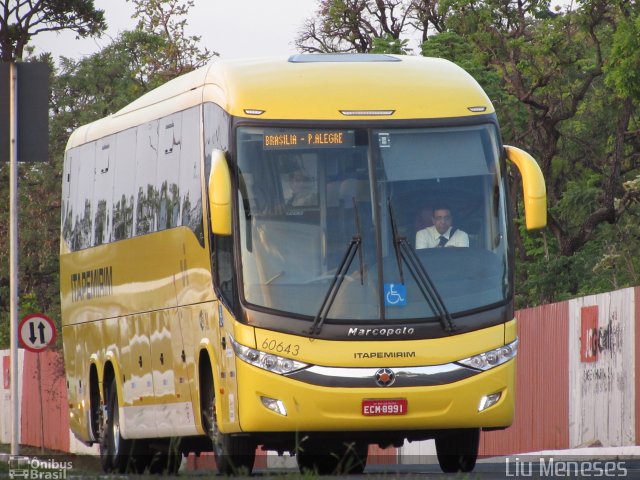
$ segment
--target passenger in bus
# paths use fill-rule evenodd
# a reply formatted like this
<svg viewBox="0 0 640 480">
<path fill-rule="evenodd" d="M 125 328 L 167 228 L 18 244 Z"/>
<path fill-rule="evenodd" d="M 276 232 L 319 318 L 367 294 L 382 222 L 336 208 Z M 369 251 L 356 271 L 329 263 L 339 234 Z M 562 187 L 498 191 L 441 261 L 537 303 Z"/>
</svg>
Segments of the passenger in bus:
<svg viewBox="0 0 640 480">
<path fill-rule="evenodd" d="M 302 170 L 297 170 L 290 173 L 289 186 L 291 190 L 291 196 L 286 202 L 286 206 L 292 206 L 296 207 L 305 206 L 317 206 L 317 191 L 314 191 L 314 185 L 311 179 L 305 175 Z"/>
<path fill-rule="evenodd" d="M 469 238 L 467 233 L 453 226 L 453 219 L 450 206 L 443 204 L 434 206 L 432 218 L 433 225 L 418 231 L 416 235 L 416 249 L 431 248 L 454 247 L 469 247 Z"/>
<path fill-rule="evenodd" d="M 433 225 L 433 210 L 431 206 L 423 206 L 417 211 L 414 221 L 414 231 L 417 232 Z"/>
</svg>

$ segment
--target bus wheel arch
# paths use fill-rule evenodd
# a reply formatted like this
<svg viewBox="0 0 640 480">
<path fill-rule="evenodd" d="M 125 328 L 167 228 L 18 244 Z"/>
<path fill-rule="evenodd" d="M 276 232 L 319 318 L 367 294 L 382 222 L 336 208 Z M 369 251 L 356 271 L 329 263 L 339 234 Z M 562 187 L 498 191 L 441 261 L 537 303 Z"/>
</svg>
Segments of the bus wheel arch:
<svg viewBox="0 0 640 480">
<path fill-rule="evenodd" d="M 206 349 L 202 349 L 199 354 L 198 365 L 199 403 L 201 424 L 203 429 L 208 436 L 210 428 L 208 424 L 209 420 L 208 410 L 210 407 L 211 399 L 214 394 L 213 388 L 214 386 L 212 361 L 209 353 Z"/>
<path fill-rule="evenodd" d="M 200 406 L 203 429 L 212 441 L 214 455 L 219 473 L 225 475 L 250 474 L 254 466 L 256 445 L 254 440 L 248 435 L 225 434 L 218 431 L 216 408 L 216 394 L 211 360 L 208 352 L 203 350 L 199 356 Z"/>
</svg>

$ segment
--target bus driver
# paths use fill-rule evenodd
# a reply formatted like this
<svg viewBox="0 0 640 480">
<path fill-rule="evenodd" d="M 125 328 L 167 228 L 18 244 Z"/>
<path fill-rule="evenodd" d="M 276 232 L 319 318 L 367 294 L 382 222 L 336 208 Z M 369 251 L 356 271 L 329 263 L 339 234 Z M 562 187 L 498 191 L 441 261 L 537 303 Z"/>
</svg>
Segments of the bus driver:
<svg viewBox="0 0 640 480">
<path fill-rule="evenodd" d="M 433 225 L 418 231 L 416 234 L 416 249 L 446 247 L 469 247 L 469 238 L 467 233 L 452 226 L 453 221 L 450 208 L 446 205 L 437 205 L 433 210 L 433 215 L 432 217 Z"/>
</svg>

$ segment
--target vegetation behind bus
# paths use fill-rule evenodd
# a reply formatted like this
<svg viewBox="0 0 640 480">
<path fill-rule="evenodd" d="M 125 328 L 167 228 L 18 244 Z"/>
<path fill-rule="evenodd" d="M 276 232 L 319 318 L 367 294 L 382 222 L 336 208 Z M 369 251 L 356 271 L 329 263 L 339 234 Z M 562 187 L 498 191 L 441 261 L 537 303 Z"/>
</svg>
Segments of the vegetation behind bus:
<svg viewBox="0 0 640 480">
<path fill-rule="evenodd" d="M 438 10 L 426 10 L 430 2 L 400 1 L 400 8 L 413 8 L 406 20 L 419 26 L 417 34 L 423 38 L 420 54 L 449 58 L 470 72 L 481 84 L 498 109 L 505 143 L 525 147 L 540 163 L 547 180 L 550 228 L 540 232 L 526 232 L 523 224 L 517 234 L 517 286 L 519 308 L 640 283 L 640 204 L 638 109 L 640 81 L 636 75 L 639 59 L 640 5 L 619 1 L 591 0 L 575 5 L 573 11 L 550 11 L 548 1 L 526 1 L 521 12 L 511 3 L 452 1 Z M 20 167 L 20 283 L 21 315 L 40 309 L 59 320 L 58 273 L 58 252 L 60 209 L 59 193 L 64 147 L 69 134 L 75 127 L 112 113 L 149 90 L 180 73 L 202 64 L 210 53 L 195 38 L 187 37 L 178 24 L 187 18 L 189 2 L 160 0 L 135 3 L 141 22 L 134 31 L 123 32 L 98 53 L 79 60 L 62 59 L 53 74 L 50 162 Z M 381 52 L 402 53 L 410 49 L 407 24 L 381 23 L 382 16 L 370 19 L 371 29 L 364 32 L 366 9 L 348 16 L 349 3 L 320 0 L 316 19 L 308 21 L 307 33 L 313 21 L 326 23 L 317 32 L 324 41 L 322 46 L 301 34 L 298 40 L 299 50 Z M 0 321 L 0 346 L 8 346 L 8 208 L 0 210 Z M 28 52 L 21 58 L 14 39 L 3 38 L 11 44 L 0 42 L 3 57 L 30 59 Z M 0 197 L 8 198 L 8 167 L 0 166 Z M 173 27 L 168 35 L 154 27 L 160 19 Z M 392 1 L 376 2 L 380 13 L 388 13 Z M 59 22 L 60 27 L 75 29 L 75 22 Z M 92 34 L 101 30 L 99 22 L 85 32 Z M 359 44 L 344 43 L 349 38 L 365 39 Z M 516 197 L 512 198 L 514 209 L 520 211 Z M 514 168 L 512 182 L 520 183 Z"/>
</svg>

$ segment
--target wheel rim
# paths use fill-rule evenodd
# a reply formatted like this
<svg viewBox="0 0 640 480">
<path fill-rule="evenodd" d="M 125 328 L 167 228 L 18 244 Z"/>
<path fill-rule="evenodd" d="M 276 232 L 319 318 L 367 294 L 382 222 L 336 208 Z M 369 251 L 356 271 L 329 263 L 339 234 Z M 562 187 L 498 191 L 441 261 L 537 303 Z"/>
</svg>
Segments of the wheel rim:
<svg viewBox="0 0 640 480">
<path fill-rule="evenodd" d="M 205 409 L 203 417 L 206 425 L 207 432 L 213 443 L 213 452 L 216 457 L 220 457 L 221 453 L 220 437 L 217 425 L 217 421 L 216 402 L 215 395 L 213 391 L 213 387 L 209 384 L 205 394 L 209 401 L 209 407 Z"/>
<path fill-rule="evenodd" d="M 119 418 L 119 414 L 117 406 L 114 406 L 112 427 L 113 449 L 113 456 L 116 457 L 119 455 L 120 449 L 120 437 Z"/>
</svg>

